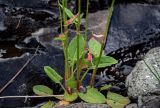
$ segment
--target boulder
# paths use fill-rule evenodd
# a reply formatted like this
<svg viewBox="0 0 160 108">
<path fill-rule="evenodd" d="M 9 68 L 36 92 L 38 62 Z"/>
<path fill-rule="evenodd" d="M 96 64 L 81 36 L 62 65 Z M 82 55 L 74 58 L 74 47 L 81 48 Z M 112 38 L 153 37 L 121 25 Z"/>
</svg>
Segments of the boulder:
<svg viewBox="0 0 160 108">
<path fill-rule="evenodd" d="M 131 73 L 127 76 L 126 83 L 127 88 L 128 86 L 128 95 L 133 98 L 138 98 L 138 96 L 140 96 L 151 95 L 151 94 L 156 92 L 160 93 L 160 83 L 159 81 L 151 71 L 149 68 L 149 67 L 153 70 L 154 74 L 157 71 L 159 74 L 160 76 L 160 70 L 159 66 L 160 62 L 160 47 L 159 47 L 152 49 L 145 55 L 144 60 L 139 61 L 133 69 Z M 154 70 L 154 67 L 156 69 L 156 71 Z"/>
<path fill-rule="evenodd" d="M 159 24 L 160 26 L 160 20 L 159 15 L 160 15 L 159 11 L 160 9 L 160 5 L 156 5 L 140 4 L 136 3 L 138 4 L 130 3 L 132 4 L 122 4 L 116 5 L 114 10 L 113 15 L 111 22 L 111 25 L 107 42 L 106 47 L 105 49 L 107 53 L 109 53 L 116 50 L 120 48 L 128 47 L 139 44 L 147 42 L 151 39 L 158 37 L 158 35 L 156 34 L 160 33 Z M 105 18 L 101 21 L 105 21 L 106 20 L 106 16 Z M 102 14 L 98 16 L 105 16 Z M 98 17 L 102 19 L 104 17 Z"/>
</svg>

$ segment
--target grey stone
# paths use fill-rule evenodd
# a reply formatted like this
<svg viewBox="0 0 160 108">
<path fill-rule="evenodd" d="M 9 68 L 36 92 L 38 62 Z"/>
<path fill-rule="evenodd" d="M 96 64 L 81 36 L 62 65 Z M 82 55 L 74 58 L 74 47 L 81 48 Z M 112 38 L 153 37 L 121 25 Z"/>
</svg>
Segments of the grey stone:
<svg viewBox="0 0 160 108">
<path fill-rule="evenodd" d="M 127 77 L 126 81 L 126 85 L 128 88 L 128 95 L 134 98 L 137 98 L 138 96 L 149 95 L 155 92 L 160 92 L 160 89 L 158 85 L 159 85 L 159 81 L 157 79 L 149 69 L 144 62 L 145 61 L 139 61 L 136 65 L 132 71 Z M 160 47 L 159 47 L 152 49 L 146 54 L 144 59 L 146 62 L 154 72 L 156 71 L 154 71 L 152 66 L 154 66 L 157 71 L 160 72 L 159 63 L 160 65 Z"/>
<path fill-rule="evenodd" d="M 139 97 L 139 98 L 138 101 L 139 99 L 138 104 L 139 108 L 160 108 L 160 95 L 152 95 L 154 96 L 149 96 Z"/>
<path fill-rule="evenodd" d="M 129 74 L 133 68 L 130 66 L 124 65 L 121 67 L 119 67 L 123 70 L 121 71 L 119 72 L 126 76 L 129 75 Z"/>
<path fill-rule="evenodd" d="M 140 4 L 120 4 L 116 6 L 115 7 L 111 23 L 108 40 L 105 48 L 107 53 L 116 50 L 120 48 L 127 47 L 138 44 L 143 43 L 149 41 L 149 39 L 157 37 L 156 36 L 156 34 L 160 32 L 159 24 L 160 18 L 159 19 L 160 13 L 159 14 L 160 6 L 160 5 L 156 5 Z"/>
<path fill-rule="evenodd" d="M 55 108 L 112 108 L 108 105 L 106 104 L 92 104 L 88 103 L 81 102 L 77 103 L 73 103 L 68 105 L 63 106 L 59 106 Z M 22 107 L 25 108 L 39 108 L 45 103 L 41 103 L 41 104 L 36 105 L 38 106 L 30 107 Z"/>
<path fill-rule="evenodd" d="M 135 103 L 134 103 L 127 105 L 126 108 L 138 108 L 138 105 Z"/>
<path fill-rule="evenodd" d="M 101 10 L 103 11 L 99 11 L 94 13 L 90 13 L 89 16 L 89 24 L 88 22 L 89 26 L 88 24 L 89 28 L 89 31 L 95 33 L 95 34 L 98 33 L 103 33 L 104 31 L 105 25 L 107 20 L 108 12 L 107 10 Z M 82 24 L 85 25 L 85 20 L 82 20 Z"/>
<path fill-rule="evenodd" d="M 105 104 L 97 104 L 83 103 L 74 103 L 76 104 L 72 104 L 65 106 L 61 106 L 57 108 L 111 108 L 109 105 Z"/>
</svg>

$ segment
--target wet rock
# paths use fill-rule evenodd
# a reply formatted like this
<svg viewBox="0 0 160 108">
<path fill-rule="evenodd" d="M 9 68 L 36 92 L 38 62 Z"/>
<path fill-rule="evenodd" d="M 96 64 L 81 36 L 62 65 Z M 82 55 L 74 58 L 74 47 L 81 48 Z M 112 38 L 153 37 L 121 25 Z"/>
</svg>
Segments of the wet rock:
<svg viewBox="0 0 160 108">
<path fill-rule="evenodd" d="M 47 27 L 50 28 L 54 27 L 52 31 L 54 30 L 54 32 L 52 33 L 57 33 L 58 31 L 55 26 L 58 26 L 59 19 L 57 14 L 56 13 L 41 9 L 41 10 L 32 9 L 24 8 L 16 8 L 14 9 L 6 7 L 2 7 L 4 8 L 0 9 L 0 13 L 2 11 L 0 18 L 1 19 L 0 23 L 0 27 L 3 28 L 5 27 L 6 28 L 1 31 L 0 29 L 0 43 L 1 41 L 0 48 L 7 51 L 5 52 L 7 53 L 3 54 L 3 58 L 11 57 L 20 56 L 26 52 L 32 53 L 34 48 L 38 45 L 42 47 L 43 47 L 43 43 L 41 46 L 38 42 L 35 41 L 35 44 L 33 41 L 29 43 L 31 45 L 26 44 L 26 46 L 23 41 L 28 37 L 30 37 L 32 34 L 33 33 L 37 31 L 41 28 Z M 48 36 L 55 35 L 56 34 L 49 33 L 48 32 Z M 1 25 L 1 20 L 2 22 L 2 24 Z M 4 27 L 2 26 L 3 23 Z M 22 48 L 23 46 L 23 50 Z"/>
<path fill-rule="evenodd" d="M 90 13 L 89 16 L 89 30 L 93 32 L 94 33 L 103 33 L 107 19 L 108 14 L 107 16 L 107 10 L 101 10 L 103 11 L 99 11 L 94 13 Z"/>
<path fill-rule="evenodd" d="M 160 21 L 159 17 L 160 13 L 159 14 L 160 6 L 158 5 L 139 4 L 120 4 L 116 6 L 115 7 L 111 23 L 110 32 L 109 30 L 109 35 L 106 47 L 105 49 L 107 53 L 109 53 L 116 50 L 120 48 L 127 47 L 135 45 L 146 42 L 148 42 L 151 38 L 155 38 L 159 36 L 158 34 L 160 33 L 160 29 L 159 24 L 160 26 L 159 19 Z M 97 16 L 97 17 L 101 18 L 102 21 L 106 21 L 106 17 L 102 17 L 105 16 L 102 14 Z M 98 16 L 103 16 L 101 17 Z M 102 28 L 104 28 L 103 26 Z M 105 20 L 102 20 L 103 19 Z"/>
<path fill-rule="evenodd" d="M 149 96 L 139 97 L 138 102 L 139 107 L 142 108 L 160 108 L 160 95 L 155 96 L 157 95 L 152 95 L 154 96 Z"/>
<path fill-rule="evenodd" d="M 0 9 L 0 31 L 4 31 L 6 28 L 4 24 L 4 20 L 6 16 L 5 15 L 1 7 Z"/>
<path fill-rule="evenodd" d="M 4 4 L 12 7 L 19 7 L 34 8 L 44 8 L 42 9 L 49 7 L 49 1 L 52 1 L 50 0 L 26 0 L 28 1 L 24 0 L 0 0 L 0 4 Z"/>
<path fill-rule="evenodd" d="M 55 93 L 60 93 L 59 88 L 58 86 L 57 86 L 44 74 L 43 69 L 44 66 L 50 66 L 56 70 L 63 76 L 63 72 L 64 66 L 63 59 L 63 53 L 62 51 L 50 46 L 48 46 L 46 52 L 47 53 L 41 53 L 37 55 L 36 56 L 27 66 L 22 72 L 14 81 L 13 83 L 0 94 L 1 96 L 5 96 L 26 95 L 33 95 L 32 87 L 35 85 L 39 84 L 43 84 L 49 86 L 53 89 Z M 3 74 L 0 75 L 0 80 L 1 78 L 0 84 L 0 88 L 1 88 L 19 71 L 29 58 L 31 58 L 32 55 L 29 54 L 29 55 L 26 54 L 21 57 L 15 58 L 5 59 L 1 59 L 0 64 L 0 70 L 3 70 Z M 31 100 L 29 98 L 26 102 L 25 99 L 0 99 L 0 107 L 20 107 L 30 105 L 32 104 L 33 105 L 37 104 L 35 99 Z M 43 99 L 38 101 L 38 103 L 42 101 Z M 10 104 L 6 104 L 9 102 L 10 102 Z"/>
<path fill-rule="evenodd" d="M 149 95 L 152 93 L 156 92 L 160 92 L 160 89 L 158 85 L 160 84 L 158 80 L 150 70 L 144 62 L 145 61 L 139 61 L 136 65 L 132 71 L 129 76 L 128 75 L 126 81 L 126 85 L 128 88 L 128 95 L 134 98 L 137 98 L 138 96 Z M 144 59 L 146 62 L 150 67 L 153 71 L 155 73 L 156 71 L 154 69 L 155 68 L 159 74 L 160 69 L 159 71 L 160 58 L 159 60 L 160 56 L 159 58 L 160 52 L 160 48 L 158 47 L 153 49 L 152 49 L 146 54 Z M 153 67 L 154 65 L 154 68 Z"/>
<path fill-rule="evenodd" d="M 134 103 L 127 105 L 126 108 L 138 108 L 138 105 L 135 103 Z"/>
<path fill-rule="evenodd" d="M 158 0 L 145 0 L 146 2 L 151 3 L 159 3 L 160 1 Z"/>
<path fill-rule="evenodd" d="M 121 69 L 120 69 L 120 73 L 126 76 L 129 75 L 132 69 L 133 69 L 131 66 L 123 65 L 122 67 L 120 67 Z M 122 71 L 121 71 L 122 70 Z"/>
</svg>

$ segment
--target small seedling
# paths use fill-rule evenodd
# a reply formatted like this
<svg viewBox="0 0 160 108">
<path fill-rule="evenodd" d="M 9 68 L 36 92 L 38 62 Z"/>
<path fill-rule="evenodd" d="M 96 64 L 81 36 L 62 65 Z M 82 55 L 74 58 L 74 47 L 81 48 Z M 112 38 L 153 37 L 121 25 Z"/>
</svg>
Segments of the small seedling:
<svg viewBox="0 0 160 108">
<path fill-rule="evenodd" d="M 81 0 L 78 0 L 78 12 L 75 16 L 67 7 L 67 0 L 62 0 L 62 4 L 58 1 L 60 11 L 61 21 L 61 33 L 57 38 L 56 36 L 56 40 L 59 40 L 62 44 L 65 59 L 64 82 L 64 86 L 62 83 L 63 78 L 53 69 L 51 67 L 47 66 L 44 67 L 44 70 L 47 76 L 54 82 L 60 85 L 64 91 L 64 93 L 63 97 L 59 97 L 55 95 L 53 95 L 53 90 L 43 85 L 38 85 L 33 87 L 33 90 L 35 94 L 40 95 L 52 95 L 56 98 L 67 101 L 67 102 L 71 102 L 75 101 L 78 97 L 84 101 L 86 102 L 93 103 L 107 103 L 114 108 L 117 108 L 113 106 L 119 105 L 119 107 L 118 108 L 122 108 L 130 102 L 129 99 L 117 94 L 109 92 L 107 96 L 107 98 L 102 94 L 97 90 L 99 89 L 94 88 L 94 82 L 97 71 L 98 68 L 102 68 L 110 66 L 117 63 L 117 60 L 112 57 L 108 56 L 105 55 L 103 50 L 105 45 L 105 42 L 107 39 L 109 27 L 110 22 L 114 6 L 114 4 L 115 0 L 112 1 L 112 4 L 109 10 L 109 14 L 104 34 L 96 35 L 95 33 L 93 36 L 87 43 L 88 21 L 88 14 L 89 0 L 87 0 L 86 22 L 86 27 L 85 34 L 81 34 L 80 31 L 81 17 Z M 76 27 L 76 35 L 69 43 L 68 36 L 68 26 L 73 23 Z M 86 87 L 84 87 L 82 83 L 89 70 L 93 70 L 93 72 L 90 80 L 90 84 Z M 50 102 L 48 102 L 48 103 L 44 105 L 54 105 Z M 107 88 L 106 84 L 101 90 L 103 90 Z M 101 38 L 101 42 L 95 39 L 97 38 Z M 81 77 L 82 71 L 82 70 L 85 71 Z M 82 90 L 82 88 L 86 88 L 86 91 Z M 109 85 L 108 88 L 110 87 Z"/>
</svg>

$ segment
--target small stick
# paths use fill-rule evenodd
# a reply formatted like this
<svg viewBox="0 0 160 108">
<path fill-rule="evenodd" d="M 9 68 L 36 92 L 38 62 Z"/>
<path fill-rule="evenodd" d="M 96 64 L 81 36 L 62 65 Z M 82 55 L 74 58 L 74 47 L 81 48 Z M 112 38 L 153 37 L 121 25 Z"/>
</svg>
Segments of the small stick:
<svg viewBox="0 0 160 108">
<path fill-rule="evenodd" d="M 29 59 L 27 61 L 23 66 L 12 78 L 13 79 L 11 79 L 7 82 L 8 83 L 4 85 L 0 90 L 0 95 L 12 82 L 16 79 L 14 78 L 18 78 L 17 77 L 23 70 L 31 61 L 36 55 L 38 51 L 39 45 L 36 49 L 36 50 L 33 56 Z"/>
<path fill-rule="evenodd" d="M 63 97 L 65 95 L 47 95 L 45 96 L 1 96 L 0 99 L 7 99 L 20 98 L 41 98 L 54 97 Z"/>
<path fill-rule="evenodd" d="M 16 29 L 18 29 L 20 25 L 22 18 L 21 16 L 16 27 Z"/>
</svg>

